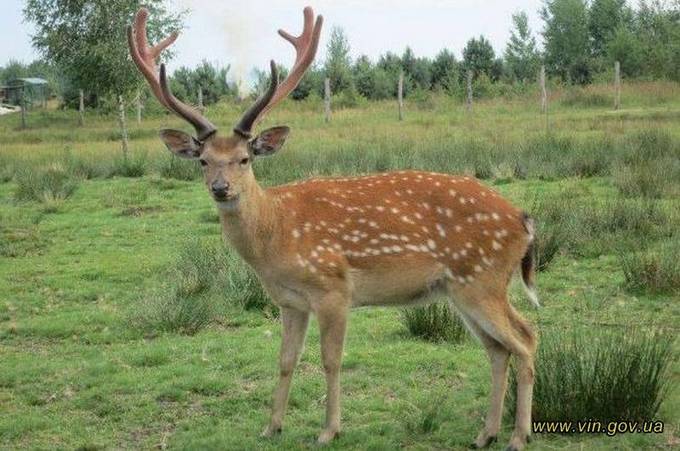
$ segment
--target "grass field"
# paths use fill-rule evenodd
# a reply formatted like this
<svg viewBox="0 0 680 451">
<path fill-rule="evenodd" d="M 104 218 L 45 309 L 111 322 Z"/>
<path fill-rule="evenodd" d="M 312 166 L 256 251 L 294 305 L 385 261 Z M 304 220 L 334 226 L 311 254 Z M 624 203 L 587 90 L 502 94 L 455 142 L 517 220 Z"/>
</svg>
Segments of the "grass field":
<svg viewBox="0 0 680 451">
<path fill-rule="evenodd" d="M 21 132 L 17 115 L 0 116 L 0 448 L 73 449 L 147 448 L 212 449 L 312 449 L 323 421 L 325 384 L 318 349 L 318 328 L 313 324 L 294 382 L 283 434 L 275 439 L 260 439 L 276 378 L 280 329 L 274 309 L 263 304 L 250 275 L 231 251 L 221 249 L 220 227 L 214 207 L 192 164 L 171 159 L 156 134 L 162 126 L 184 127 L 177 119 L 160 114 L 130 125 L 131 154 L 127 162 L 121 160 L 115 118 L 88 115 L 85 127 L 78 127 L 75 113 L 38 110 L 29 116 L 29 129 Z M 374 103 L 336 111 L 330 124 L 324 124 L 320 103 L 290 103 L 270 115 L 266 124 L 285 123 L 294 129 L 281 154 L 255 163 L 264 186 L 318 174 L 355 174 L 401 168 L 419 168 L 476 175 L 538 218 L 540 253 L 545 268 L 537 277 L 543 308 L 535 312 L 516 286 L 511 299 L 545 337 L 575 330 L 596 334 L 603 331 L 662 330 L 674 338 L 680 323 L 680 85 L 668 83 L 626 84 L 621 111 L 612 111 L 609 87 L 555 92 L 547 119 L 539 114 L 537 96 L 479 101 L 470 115 L 454 100 L 436 97 L 407 103 L 405 122 L 398 122 L 395 103 Z M 432 343 L 409 335 L 399 309 L 359 309 L 351 315 L 342 375 L 343 433 L 330 449 L 465 449 L 483 425 L 489 394 L 489 364 L 482 348 L 470 337 L 459 343 Z M 530 449 L 611 449 L 676 448 L 680 442 L 680 367 L 676 358 L 665 377 L 670 383 L 654 420 L 666 423 L 662 434 L 536 434 Z M 162 307 L 184 299 L 202 306 L 190 328 L 183 319 L 169 321 Z M 228 131 L 242 107 L 222 103 L 207 112 L 214 123 Z M 216 277 L 177 281 L 177 265 L 214 269 Z M 498 446 L 509 439 L 512 421 L 506 419 Z M 671 346 L 676 356 L 680 345 L 676 340 Z M 548 383 L 560 388 L 560 379 Z"/>
</svg>

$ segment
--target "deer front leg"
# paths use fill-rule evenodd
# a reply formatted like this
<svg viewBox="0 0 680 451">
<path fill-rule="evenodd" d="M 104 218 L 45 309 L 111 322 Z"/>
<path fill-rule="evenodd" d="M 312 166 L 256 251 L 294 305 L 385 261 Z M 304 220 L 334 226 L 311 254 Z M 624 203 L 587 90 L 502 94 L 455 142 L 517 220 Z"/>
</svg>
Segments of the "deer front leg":
<svg viewBox="0 0 680 451">
<path fill-rule="evenodd" d="M 293 371 L 297 363 L 303 347 L 309 319 L 309 312 L 304 312 L 288 308 L 281 308 L 282 336 L 280 355 L 280 372 L 279 381 L 273 397 L 272 412 L 270 422 L 261 435 L 267 437 L 271 436 L 281 431 L 282 423 L 288 400 Z"/>
<path fill-rule="evenodd" d="M 330 442 L 340 431 L 340 384 L 339 380 L 348 312 L 347 304 L 341 295 L 329 295 L 322 300 L 322 304 L 316 311 L 320 329 L 321 355 L 327 383 L 326 410 L 326 422 L 325 427 L 318 438 L 318 442 L 322 444 Z"/>
</svg>

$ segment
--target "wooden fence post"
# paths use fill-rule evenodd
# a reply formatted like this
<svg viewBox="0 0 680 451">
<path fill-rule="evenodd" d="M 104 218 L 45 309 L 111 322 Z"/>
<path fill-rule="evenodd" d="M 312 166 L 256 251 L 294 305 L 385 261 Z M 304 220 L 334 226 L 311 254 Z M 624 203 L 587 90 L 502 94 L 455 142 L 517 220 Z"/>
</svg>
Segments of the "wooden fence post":
<svg viewBox="0 0 680 451">
<path fill-rule="evenodd" d="M 546 72 L 545 67 L 546 66 L 542 65 L 540 71 L 540 76 L 539 81 L 540 79 L 541 99 L 541 113 L 546 115 L 548 108 L 548 101 L 546 85 Z"/>
<path fill-rule="evenodd" d="M 123 95 L 118 95 L 118 102 L 119 116 L 118 118 L 121 131 L 122 149 L 125 161 L 127 160 L 128 154 L 128 137 L 126 125 L 125 112 L 125 108 L 123 99 Z"/>
<path fill-rule="evenodd" d="M 468 112 L 472 112 L 473 96 L 472 84 L 473 76 L 473 72 L 470 68 L 467 73 L 467 80 L 466 82 L 467 86 L 467 90 L 466 109 Z"/>
<path fill-rule="evenodd" d="M 82 126 L 84 125 L 84 92 L 81 88 L 79 91 L 79 110 L 78 108 L 79 114 L 79 125 Z"/>
<path fill-rule="evenodd" d="M 325 118 L 325 122 L 330 122 L 331 114 L 331 97 L 330 80 L 327 76 L 324 81 L 324 90 Z"/>
<path fill-rule="evenodd" d="M 621 81 L 620 66 L 620 62 L 616 60 L 615 65 L 615 102 L 614 109 L 616 110 L 620 109 L 621 103 Z"/>
<path fill-rule="evenodd" d="M 201 87 L 199 85 L 198 90 L 198 108 L 201 113 L 205 112 L 204 111 L 203 96 L 203 92 Z"/>
<path fill-rule="evenodd" d="M 398 113 L 399 121 L 403 121 L 403 92 L 404 74 L 403 70 L 401 70 L 399 75 L 398 84 Z"/>
</svg>

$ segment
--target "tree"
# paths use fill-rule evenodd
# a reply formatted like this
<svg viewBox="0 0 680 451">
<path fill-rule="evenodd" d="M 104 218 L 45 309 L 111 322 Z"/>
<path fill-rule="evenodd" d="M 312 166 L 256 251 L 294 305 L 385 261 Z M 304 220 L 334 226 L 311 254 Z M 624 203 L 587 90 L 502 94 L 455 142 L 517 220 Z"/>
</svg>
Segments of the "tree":
<svg viewBox="0 0 680 451">
<path fill-rule="evenodd" d="M 363 96 L 370 99 L 373 98 L 373 93 L 375 82 L 375 69 L 369 58 L 365 55 L 361 55 L 356 61 L 352 69 L 352 73 L 357 91 Z"/>
<path fill-rule="evenodd" d="M 589 53 L 588 12 L 585 0 L 545 0 L 545 4 L 540 14 L 545 23 L 545 27 L 543 32 L 544 40 L 546 66 L 549 72 L 559 76 L 564 80 L 582 84 L 590 81 L 591 75 Z"/>
<path fill-rule="evenodd" d="M 229 85 L 226 79 L 230 67 L 220 67 L 205 60 L 193 70 L 185 67 L 181 67 L 175 71 L 171 79 L 171 84 L 173 88 L 173 92 L 179 99 L 188 103 L 195 103 L 199 87 L 203 93 L 203 99 L 204 105 L 208 105 L 216 103 L 223 96 L 236 94 L 236 88 Z"/>
<path fill-rule="evenodd" d="M 680 80 L 680 2 L 675 2 L 673 6 L 657 1 L 650 2 L 641 0 L 635 19 L 634 30 L 635 35 L 642 48 L 644 63 L 644 74 L 658 78 L 666 77 L 676 80 Z"/>
<path fill-rule="evenodd" d="M 420 89 L 427 90 L 431 89 L 432 80 L 431 71 L 431 63 L 429 59 L 422 57 L 419 58 L 415 56 L 411 48 L 407 46 L 401 59 L 406 81 L 405 84 L 405 93 L 416 87 Z"/>
<path fill-rule="evenodd" d="M 376 75 L 376 79 L 380 81 L 379 85 L 388 87 L 391 97 L 396 97 L 397 93 L 397 86 L 399 75 L 403 68 L 401 58 L 392 52 L 388 52 L 380 56 L 377 64 L 378 72 Z"/>
<path fill-rule="evenodd" d="M 269 70 L 262 70 L 258 68 L 254 68 L 252 72 L 255 83 L 253 92 L 251 93 L 253 97 L 258 97 L 265 93 L 269 87 L 271 82 L 271 74 Z M 289 72 L 287 68 L 277 63 L 276 65 L 280 81 L 284 80 L 288 75 Z"/>
<path fill-rule="evenodd" d="M 432 83 L 433 87 L 442 89 L 451 94 L 458 88 L 458 64 L 454 54 L 447 49 L 442 49 L 437 55 L 432 63 Z"/>
<path fill-rule="evenodd" d="M 305 99 L 313 93 L 315 93 L 320 97 L 323 91 L 324 77 L 324 71 L 315 64 L 307 70 L 297 87 L 291 92 L 290 97 L 295 100 L 301 100 Z"/>
<path fill-rule="evenodd" d="M 597 58 L 601 58 L 605 57 L 608 43 L 612 38 L 615 32 L 623 26 L 627 25 L 630 26 L 632 19 L 632 13 L 626 4 L 626 0 L 592 0 L 589 10 L 588 19 L 588 25 L 592 55 Z"/>
<path fill-rule="evenodd" d="M 644 67 L 644 63 L 643 48 L 639 41 L 632 31 L 624 26 L 620 26 L 614 33 L 607 43 L 606 52 L 608 56 L 607 62 L 612 65 L 618 60 L 621 64 L 621 71 L 625 76 L 634 77 L 642 74 Z"/>
<path fill-rule="evenodd" d="M 463 51 L 463 66 L 465 70 L 472 70 L 474 74 L 475 78 L 481 74 L 485 74 L 490 77 L 491 77 L 494 65 L 495 53 L 489 41 L 484 36 L 480 36 L 479 39 L 473 38 L 468 41 Z"/>
<path fill-rule="evenodd" d="M 119 98 L 132 94 L 142 85 L 142 77 L 128 56 L 126 28 L 132 22 L 134 14 L 142 4 L 142 0 L 26 0 L 24 11 L 25 19 L 35 25 L 35 33 L 32 37 L 33 46 L 39 50 L 47 61 L 55 64 L 74 86 L 99 96 Z M 165 0 L 145 0 L 144 4 L 150 11 L 148 27 L 150 41 L 155 42 L 180 27 L 180 15 L 171 13 L 165 8 Z M 125 124 L 121 122 L 123 130 Z"/>
<path fill-rule="evenodd" d="M 522 11 L 512 15 L 513 28 L 511 32 L 510 40 L 505 51 L 505 63 L 510 76 L 514 79 L 523 82 L 535 79 L 538 70 L 539 62 L 539 56 L 536 46 L 536 40 L 532 35 L 528 23 L 528 17 L 526 12 Z"/>
<path fill-rule="evenodd" d="M 351 61 L 349 56 L 350 48 L 348 40 L 343 29 L 336 26 L 331 31 L 331 35 L 327 47 L 327 59 L 325 65 L 326 76 L 330 78 L 330 83 L 332 92 L 338 92 L 352 88 L 351 65 Z"/>
</svg>

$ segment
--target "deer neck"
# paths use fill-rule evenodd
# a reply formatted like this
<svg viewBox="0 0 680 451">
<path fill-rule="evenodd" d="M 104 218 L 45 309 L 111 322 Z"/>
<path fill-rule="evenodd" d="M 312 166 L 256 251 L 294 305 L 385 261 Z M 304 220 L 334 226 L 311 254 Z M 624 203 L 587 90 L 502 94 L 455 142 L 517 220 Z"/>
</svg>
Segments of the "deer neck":
<svg viewBox="0 0 680 451">
<path fill-rule="evenodd" d="M 255 267 L 270 248 L 277 226 L 276 201 L 255 181 L 248 186 L 241 195 L 237 205 L 218 207 L 219 214 L 224 236 L 246 261 Z"/>
</svg>

